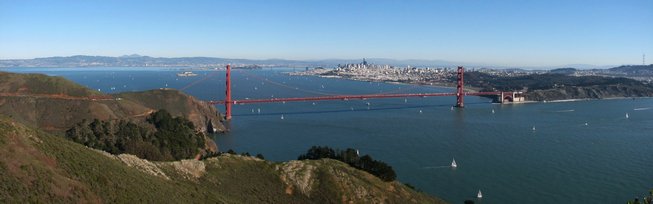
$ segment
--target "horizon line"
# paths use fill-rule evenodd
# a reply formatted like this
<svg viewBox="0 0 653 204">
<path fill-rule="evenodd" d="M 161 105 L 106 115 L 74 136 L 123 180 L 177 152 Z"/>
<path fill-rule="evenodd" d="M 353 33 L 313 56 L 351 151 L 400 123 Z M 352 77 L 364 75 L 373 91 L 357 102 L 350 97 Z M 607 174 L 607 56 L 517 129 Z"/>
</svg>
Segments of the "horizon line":
<svg viewBox="0 0 653 204">
<path fill-rule="evenodd" d="M 346 58 L 333 58 L 311 59 L 298 59 L 276 58 L 241 58 L 237 57 L 233 58 L 229 57 L 203 56 L 154 56 L 137 54 L 125 54 L 116 56 L 106 55 L 99 55 L 77 54 L 65 56 L 49 56 L 29 58 L 20 58 L 6 59 L 0 58 L 0 61 L 21 60 L 32 60 L 46 58 L 62 57 L 62 58 L 79 56 L 92 57 L 105 57 L 120 58 L 139 57 L 162 58 L 166 59 L 177 58 L 209 58 L 233 60 L 252 60 L 256 61 L 275 60 L 280 60 L 300 62 L 313 62 L 333 60 L 334 61 L 353 61 L 366 59 L 391 60 L 400 62 L 403 61 L 429 61 L 450 64 L 457 64 L 461 66 L 482 67 L 522 68 L 541 68 L 546 67 L 569 68 L 574 68 L 573 66 L 591 67 L 598 68 L 625 66 L 639 66 L 643 65 L 646 66 L 646 64 L 609 64 L 601 65 L 581 63 L 575 63 L 559 65 L 505 65 L 507 64 L 500 65 L 488 63 L 460 62 L 438 59 L 420 59 L 414 58 L 402 59 L 396 58 L 374 57 Z M 581 69 L 588 69 L 586 68 L 578 68 Z"/>
</svg>

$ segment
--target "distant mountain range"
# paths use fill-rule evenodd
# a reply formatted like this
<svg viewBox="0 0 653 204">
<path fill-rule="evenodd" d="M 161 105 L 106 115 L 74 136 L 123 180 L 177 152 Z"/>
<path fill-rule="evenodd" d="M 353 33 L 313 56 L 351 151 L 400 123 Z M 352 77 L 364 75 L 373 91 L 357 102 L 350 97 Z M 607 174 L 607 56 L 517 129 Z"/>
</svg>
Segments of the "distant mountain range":
<svg viewBox="0 0 653 204">
<path fill-rule="evenodd" d="M 364 59 L 335 59 L 313 60 L 300 60 L 268 59 L 260 60 L 205 57 L 188 57 L 168 58 L 144 56 L 136 54 L 124 55 L 119 57 L 97 56 L 78 55 L 65 57 L 50 57 L 30 59 L 18 59 L 0 60 L 0 67 L 98 67 L 102 66 L 135 67 L 154 66 L 159 67 L 176 66 L 186 66 L 207 67 L 222 66 L 229 64 L 239 66 L 252 65 L 256 65 L 264 67 L 334 67 L 339 64 L 356 63 L 361 63 Z M 371 58 L 366 61 L 376 64 L 387 64 L 397 66 L 455 66 L 460 63 L 438 60 L 397 60 L 381 58 Z"/>
<path fill-rule="evenodd" d="M 144 56 L 134 54 L 132 55 L 126 55 L 118 57 L 77 55 L 65 57 L 52 57 L 28 59 L 0 60 L 0 67 L 97 67 L 106 66 L 129 67 L 136 67 L 155 66 L 159 67 L 178 66 L 196 66 L 205 67 L 232 64 L 237 64 L 248 65 L 253 64 L 273 66 L 278 65 L 290 65 L 299 66 L 307 63 L 299 61 L 277 59 L 259 60 L 236 59 L 205 57 L 192 57 L 170 58 L 164 58 Z"/>
<path fill-rule="evenodd" d="M 154 67 L 212 67 L 223 66 L 227 64 L 238 66 L 256 65 L 262 67 L 334 67 L 340 64 L 355 63 L 361 63 L 364 59 L 339 59 L 305 60 L 267 59 L 258 60 L 230 58 L 204 57 L 181 57 L 167 58 L 146 56 L 135 54 L 116 57 L 79 55 L 63 57 L 51 57 L 28 59 L 12 59 L 0 60 L 0 67 L 145 67 L 149 66 Z M 440 60 L 427 60 L 415 59 L 399 60 L 383 58 L 367 58 L 367 63 L 378 64 L 385 64 L 402 67 L 408 66 L 417 67 L 446 67 L 463 66 L 481 68 L 498 68 L 502 69 L 511 68 L 519 68 L 531 70 L 536 69 L 549 69 L 563 67 L 571 67 L 579 69 L 606 68 L 615 67 L 613 66 L 598 66 L 581 64 L 558 66 L 519 67 L 511 66 L 496 66 L 483 64 L 459 62 Z"/>
</svg>

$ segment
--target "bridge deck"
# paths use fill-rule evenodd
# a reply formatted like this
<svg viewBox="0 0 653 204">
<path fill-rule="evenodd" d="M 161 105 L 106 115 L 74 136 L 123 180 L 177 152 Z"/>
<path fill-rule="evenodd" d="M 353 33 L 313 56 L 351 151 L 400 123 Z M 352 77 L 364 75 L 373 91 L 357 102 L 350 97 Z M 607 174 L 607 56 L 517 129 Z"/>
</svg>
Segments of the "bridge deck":
<svg viewBox="0 0 653 204">
<path fill-rule="evenodd" d="M 266 103 L 285 102 L 306 101 L 338 100 L 358 99 L 362 100 L 376 98 L 391 98 L 414 97 L 444 96 L 456 96 L 458 93 L 408 93 L 404 94 L 379 94 L 357 95 L 340 95 L 328 96 L 308 97 L 286 98 L 255 99 L 232 100 L 231 103 L 236 104 Z M 468 93 L 466 92 L 463 96 L 470 96 L 493 95 L 500 95 L 502 92 L 472 92 Z M 209 104 L 224 104 L 227 102 L 223 100 L 224 101 L 209 101 Z"/>
</svg>

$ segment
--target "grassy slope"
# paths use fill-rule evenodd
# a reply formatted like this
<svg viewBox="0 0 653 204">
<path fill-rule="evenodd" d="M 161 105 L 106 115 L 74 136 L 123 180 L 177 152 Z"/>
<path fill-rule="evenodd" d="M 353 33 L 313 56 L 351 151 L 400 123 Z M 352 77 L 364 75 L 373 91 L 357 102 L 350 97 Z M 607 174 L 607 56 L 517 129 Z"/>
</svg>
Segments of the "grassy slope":
<svg viewBox="0 0 653 204">
<path fill-rule="evenodd" d="M 62 77 L 53 77 L 42 74 L 20 74 L 4 72 L 0 72 L 0 92 L 15 93 L 49 94 L 65 94 L 71 96 L 84 96 L 103 95 L 99 92 L 90 90 L 85 87 L 68 80 Z"/>
<path fill-rule="evenodd" d="M 68 100 L 59 98 L 37 97 L 22 97 L 0 96 L 0 114 L 4 114 L 28 126 L 40 128 L 52 132 L 62 132 L 84 119 L 89 120 L 97 119 L 104 120 L 125 119 L 142 121 L 150 112 L 160 109 L 167 109 L 174 116 L 183 116 L 194 122 L 197 128 L 205 128 L 210 120 L 218 130 L 226 130 L 220 122 L 221 118 L 217 113 L 216 108 L 175 90 L 150 90 L 152 91 L 135 92 L 118 94 L 114 97 L 123 97 L 125 100 Z M 91 90 L 85 87 L 60 77 L 55 77 L 39 74 L 20 74 L 0 72 L 0 93 L 36 95 L 43 94 L 59 94 L 69 96 L 82 97 L 102 95 L 102 93 Z"/>
<path fill-rule="evenodd" d="M 437 199 L 414 191 L 397 182 L 386 183 L 367 173 L 352 168 L 343 163 L 334 160 L 298 161 L 283 163 L 274 163 L 247 157 L 228 155 L 202 161 L 207 170 L 198 178 L 190 178 L 175 168 L 172 162 L 164 162 L 156 163 L 171 180 L 144 173 L 136 168 L 127 166 L 119 160 L 56 136 L 26 127 L 10 120 L 0 117 L 0 203 L 49 202 L 112 202 L 185 203 L 189 202 L 238 203 L 335 203 L 351 201 L 358 203 L 382 202 L 391 203 L 444 203 Z M 308 186 L 309 190 L 300 189 Z M 302 182 L 310 184 L 301 186 Z"/>
<path fill-rule="evenodd" d="M 61 202 L 99 202 L 119 202 L 123 203 L 136 201 L 149 202 L 168 202 L 173 200 L 180 201 L 194 199 L 193 195 L 201 194 L 189 182 L 171 182 L 141 172 L 136 169 L 128 167 L 119 161 L 105 156 L 97 152 L 59 137 L 53 136 L 43 132 L 29 129 L 2 119 L 0 123 L 0 186 L 0 201 L 11 203 L 60 201 Z M 225 200 L 217 194 L 211 194 L 203 190 L 208 197 L 203 197 L 200 201 L 218 201 Z"/>
</svg>

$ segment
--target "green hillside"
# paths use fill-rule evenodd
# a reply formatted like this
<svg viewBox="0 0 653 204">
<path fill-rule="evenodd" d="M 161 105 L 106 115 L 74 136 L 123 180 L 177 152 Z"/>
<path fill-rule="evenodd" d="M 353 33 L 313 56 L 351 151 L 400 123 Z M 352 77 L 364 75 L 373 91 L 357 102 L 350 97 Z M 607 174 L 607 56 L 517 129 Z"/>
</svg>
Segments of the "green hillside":
<svg viewBox="0 0 653 204">
<path fill-rule="evenodd" d="M 201 161 L 189 160 L 170 162 L 152 162 L 129 155 L 113 155 L 88 148 L 48 133 L 30 128 L 4 117 L 0 117 L 0 202 L 5 203 L 47 202 L 68 203 L 76 202 L 109 203 L 187 203 L 191 202 L 230 203 L 422 203 L 445 203 L 440 200 L 415 191 L 397 182 L 385 182 L 370 174 L 350 167 L 344 163 L 331 159 L 296 161 L 275 163 L 250 157 L 227 154 Z"/>
<path fill-rule="evenodd" d="M 61 77 L 54 77 L 41 74 L 20 74 L 4 72 L 0 72 L 0 93 L 20 93 L 43 94 L 61 94 L 78 97 L 83 96 L 102 95 L 100 92 L 94 91 Z"/>
<path fill-rule="evenodd" d="M 222 118 L 215 107 L 176 90 L 154 90 L 106 95 L 89 89 L 85 87 L 60 77 L 53 77 L 40 74 L 20 74 L 0 72 L 0 113 L 29 126 L 56 133 L 61 133 L 76 124 L 85 120 L 127 120 L 135 122 L 144 122 L 146 116 L 157 110 L 166 109 L 174 116 L 182 116 L 193 122 L 198 130 L 204 132 L 212 132 L 214 127 L 218 132 L 227 131 L 222 124 Z"/>
</svg>

